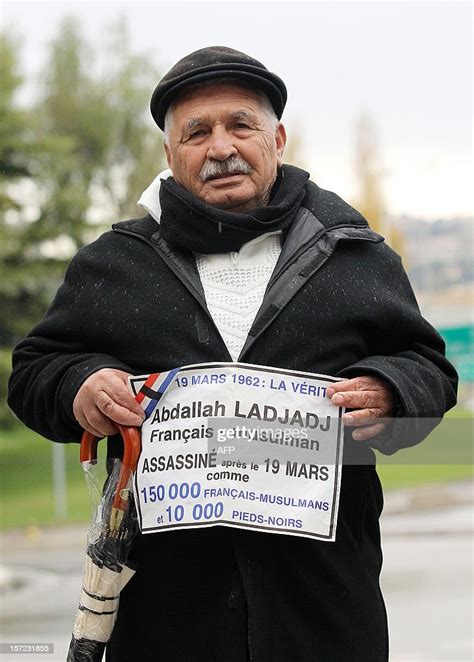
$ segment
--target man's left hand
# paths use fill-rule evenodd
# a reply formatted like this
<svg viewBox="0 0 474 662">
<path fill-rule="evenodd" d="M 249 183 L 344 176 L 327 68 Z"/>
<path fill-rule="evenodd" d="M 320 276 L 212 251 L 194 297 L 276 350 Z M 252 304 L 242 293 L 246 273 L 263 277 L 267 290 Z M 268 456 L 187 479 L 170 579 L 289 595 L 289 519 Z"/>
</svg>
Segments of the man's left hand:
<svg viewBox="0 0 474 662">
<path fill-rule="evenodd" d="M 393 415 L 395 408 L 394 396 L 390 386 L 383 380 L 374 376 L 362 376 L 335 383 L 326 390 L 333 404 L 355 410 L 345 414 L 342 419 L 345 426 L 359 428 L 352 433 L 353 439 L 364 441 L 380 435 L 386 429 L 387 421 L 377 421 L 377 419 L 385 419 Z"/>
</svg>

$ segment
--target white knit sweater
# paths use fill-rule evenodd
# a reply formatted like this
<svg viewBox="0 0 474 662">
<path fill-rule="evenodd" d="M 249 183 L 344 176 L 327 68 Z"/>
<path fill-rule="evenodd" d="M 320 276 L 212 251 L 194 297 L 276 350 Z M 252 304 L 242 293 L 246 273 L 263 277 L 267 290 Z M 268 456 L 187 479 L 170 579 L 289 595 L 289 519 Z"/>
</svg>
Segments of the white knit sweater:
<svg viewBox="0 0 474 662">
<path fill-rule="evenodd" d="M 238 252 L 215 254 L 195 254 L 196 262 L 203 287 L 208 308 L 233 360 L 236 361 L 244 344 L 256 314 L 262 303 L 265 290 L 281 251 L 280 231 L 264 234 L 244 244 Z M 156 221 L 160 222 L 161 210 L 159 200 L 159 191 L 161 180 L 172 175 L 169 169 L 158 175 L 152 183 L 145 191 L 138 202 Z"/>
</svg>

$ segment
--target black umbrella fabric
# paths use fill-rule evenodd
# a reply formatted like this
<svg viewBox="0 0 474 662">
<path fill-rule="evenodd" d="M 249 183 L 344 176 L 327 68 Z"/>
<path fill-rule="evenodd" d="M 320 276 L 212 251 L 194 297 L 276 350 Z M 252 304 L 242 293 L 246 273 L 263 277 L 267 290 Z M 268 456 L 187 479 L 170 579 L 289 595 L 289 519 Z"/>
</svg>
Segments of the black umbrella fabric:
<svg viewBox="0 0 474 662">
<path fill-rule="evenodd" d="M 83 585 L 67 658 L 67 662 L 101 662 L 106 644 L 112 633 L 118 606 L 120 592 L 133 575 L 135 571 L 126 564 L 132 539 L 137 531 L 137 522 L 132 493 L 132 480 L 141 450 L 141 437 L 138 429 L 119 426 L 124 443 L 124 454 L 122 460 L 113 460 L 111 470 L 108 477 L 88 536 L 89 542 L 83 571 Z M 99 440 L 86 431 L 81 440 L 81 462 L 87 477 L 97 460 L 97 445 Z"/>
</svg>

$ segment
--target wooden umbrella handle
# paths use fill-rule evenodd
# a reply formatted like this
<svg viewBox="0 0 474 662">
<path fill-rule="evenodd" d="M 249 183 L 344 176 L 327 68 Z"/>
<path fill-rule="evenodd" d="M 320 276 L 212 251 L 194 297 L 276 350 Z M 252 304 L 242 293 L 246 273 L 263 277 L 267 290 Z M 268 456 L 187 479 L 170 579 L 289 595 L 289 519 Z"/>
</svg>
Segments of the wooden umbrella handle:
<svg viewBox="0 0 474 662">
<path fill-rule="evenodd" d="M 122 464 L 128 467 L 133 471 L 137 465 L 141 449 L 141 442 L 140 429 L 136 427 L 131 427 L 115 424 L 119 431 L 124 442 L 124 452 L 122 460 Z M 97 447 L 100 439 L 88 431 L 84 431 L 81 439 L 80 450 L 80 459 L 81 463 L 88 461 L 94 463 L 97 459 Z"/>
<path fill-rule="evenodd" d="M 124 511 L 127 505 L 128 499 L 128 493 L 126 489 L 131 475 L 137 466 L 141 450 L 141 438 L 140 429 L 136 427 L 129 427 L 116 424 L 122 437 L 124 444 L 124 450 L 120 472 L 118 480 L 117 487 L 113 502 L 113 507 L 119 510 Z M 100 439 L 88 431 L 84 431 L 81 439 L 80 454 L 80 459 L 81 463 L 86 462 L 96 463 L 97 459 L 97 447 Z"/>
</svg>

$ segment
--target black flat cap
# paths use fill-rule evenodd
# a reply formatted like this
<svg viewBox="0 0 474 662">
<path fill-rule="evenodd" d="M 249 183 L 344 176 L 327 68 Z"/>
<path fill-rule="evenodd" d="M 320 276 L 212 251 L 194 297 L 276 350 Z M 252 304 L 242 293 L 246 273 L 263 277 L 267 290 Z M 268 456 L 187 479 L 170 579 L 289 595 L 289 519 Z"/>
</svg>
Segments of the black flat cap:
<svg viewBox="0 0 474 662">
<path fill-rule="evenodd" d="M 219 46 L 213 46 L 198 50 L 179 60 L 161 80 L 153 92 L 150 105 L 153 118 L 159 127 L 164 131 L 164 120 L 167 109 L 175 97 L 188 85 L 204 82 L 225 77 L 231 77 L 245 81 L 266 94 L 278 118 L 281 118 L 287 99 L 287 91 L 284 82 L 275 74 L 271 72 L 259 61 L 239 51 L 230 48 Z"/>
</svg>

